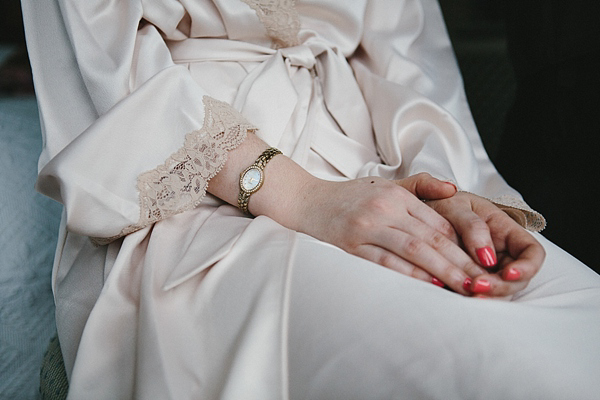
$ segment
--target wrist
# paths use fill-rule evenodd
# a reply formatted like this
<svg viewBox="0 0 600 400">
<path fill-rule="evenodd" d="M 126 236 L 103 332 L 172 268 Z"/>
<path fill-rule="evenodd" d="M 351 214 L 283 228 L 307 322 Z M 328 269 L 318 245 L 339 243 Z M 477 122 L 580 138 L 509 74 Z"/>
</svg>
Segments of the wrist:
<svg viewBox="0 0 600 400">
<path fill-rule="evenodd" d="M 261 154 L 253 164 L 248 167 L 241 173 L 239 181 L 238 208 L 246 214 L 251 214 L 249 210 L 248 205 L 251 195 L 261 189 L 264 182 L 264 170 L 269 161 L 274 157 L 283 153 L 278 148 L 270 147 L 261 153 Z"/>
<path fill-rule="evenodd" d="M 289 158 L 283 155 L 279 155 L 272 159 L 265 168 L 265 180 L 261 189 L 253 195 L 248 207 L 250 212 L 256 216 L 262 215 L 267 216 L 289 229 L 300 231 L 307 214 L 307 207 L 311 201 L 312 196 L 321 180 L 313 176 Z"/>
<path fill-rule="evenodd" d="M 303 224 L 303 218 L 311 216 L 306 210 L 309 202 L 314 202 L 315 188 L 323 181 L 313 176 L 285 155 L 280 154 L 273 157 L 263 168 L 264 180 L 260 189 L 254 192 L 248 200 L 248 210 L 253 216 L 265 215 L 288 228 L 301 231 Z M 247 139 L 238 147 L 229 152 L 229 158 L 222 170 L 210 181 L 208 188 L 210 193 L 233 205 L 238 206 L 240 187 L 240 176 L 269 146 L 254 135 L 248 135 Z"/>
<path fill-rule="evenodd" d="M 315 229 L 318 224 L 323 222 L 321 217 L 326 209 L 331 198 L 327 193 L 331 194 L 330 185 L 335 184 L 335 182 L 323 180 L 307 173 L 298 183 L 300 183 L 294 188 L 295 192 L 289 199 L 288 208 L 291 211 L 282 216 L 284 221 L 283 225 L 293 230 L 315 236 Z"/>
</svg>

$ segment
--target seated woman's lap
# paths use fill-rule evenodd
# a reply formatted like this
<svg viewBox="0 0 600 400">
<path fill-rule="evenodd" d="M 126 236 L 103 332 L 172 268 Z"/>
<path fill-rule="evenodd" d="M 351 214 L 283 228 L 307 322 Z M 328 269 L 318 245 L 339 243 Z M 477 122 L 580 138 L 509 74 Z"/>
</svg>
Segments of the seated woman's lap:
<svg viewBox="0 0 600 400">
<path fill-rule="evenodd" d="M 159 222 L 139 244 L 142 258 L 135 262 L 117 259 L 88 324 L 79 353 L 84 367 L 79 370 L 82 393 L 90 393 L 88 383 L 108 374 L 115 386 L 113 393 L 104 383 L 98 390 L 120 396 L 125 377 L 113 374 L 113 366 L 128 358 L 122 351 L 106 349 L 129 349 L 131 334 L 138 337 L 134 353 L 140 357 L 135 370 L 141 395 L 214 398 L 282 398 L 282 393 L 290 393 L 291 398 L 489 398 L 586 398 L 600 391 L 592 366 L 600 356 L 600 343 L 595 336 L 600 330 L 600 319 L 596 314 L 600 298 L 599 277 L 552 244 L 540 238 L 547 251 L 546 264 L 516 302 L 468 298 L 384 268 L 308 236 L 288 230 L 268 218 L 244 219 L 234 207 L 224 206 L 210 211 L 202 208 Z M 202 245 L 209 239 L 223 242 L 224 253 L 211 262 Z M 130 306 L 115 309 L 113 304 L 122 304 L 124 298 L 130 299 Z M 205 260 L 203 270 L 193 260 Z M 102 363 L 98 358 L 98 348 L 102 348 Z M 165 251 L 179 247 L 179 254 Z"/>
<path fill-rule="evenodd" d="M 600 331 L 600 319 L 593 314 L 593 304 L 600 305 L 600 285 L 598 276 L 551 243 L 541 238 L 548 254 L 546 264 L 527 290 L 513 302 L 467 298 L 386 269 L 305 235 L 290 231 L 263 217 L 250 221 L 230 253 L 203 274 L 197 288 L 212 322 L 211 331 L 219 348 L 244 369 L 252 368 L 258 381 L 277 375 L 284 391 L 286 384 L 293 398 L 327 398 L 334 395 L 352 398 L 436 397 L 441 398 L 522 398 L 544 394 L 552 399 L 575 394 L 584 399 L 600 386 L 589 369 L 600 354 L 600 344 L 591 333 Z M 576 358 L 586 353 L 589 361 Z M 215 353 L 215 360 L 224 357 Z"/>
<path fill-rule="evenodd" d="M 548 253 L 547 264 L 529 292 L 519 299 L 523 303 L 466 298 L 355 258 L 337 249 L 317 244 L 311 238 L 299 237 L 294 265 L 291 273 L 288 347 L 290 386 L 292 398 L 327 398 L 343 392 L 343 398 L 499 398 L 590 398 L 600 387 L 590 370 L 600 355 L 600 344 L 593 332 L 600 332 L 600 317 L 594 313 L 600 303 L 600 284 L 597 276 L 549 242 L 544 243 Z M 586 353 L 586 360 L 579 357 Z"/>
</svg>

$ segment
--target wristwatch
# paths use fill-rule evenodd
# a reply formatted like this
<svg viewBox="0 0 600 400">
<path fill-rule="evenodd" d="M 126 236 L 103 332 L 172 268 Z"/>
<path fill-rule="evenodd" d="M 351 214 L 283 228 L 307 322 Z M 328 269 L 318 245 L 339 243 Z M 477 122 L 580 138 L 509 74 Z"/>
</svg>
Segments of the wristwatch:
<svg viewBox="0 0 600 400">
<path fill-rule="evenodd" d="M 244 213 L 249 214 L 248 205 L 250 196 L 261 188 L 264 180 L 264 169 L 267 163 L 275 156 L 282 153 L 278 148 L 270 147 L 263 152 L 252 165 L 247 168 L 241 173 L 239 182 L 240 190 L 238 197 L 238 206 Z"/>
</svg>

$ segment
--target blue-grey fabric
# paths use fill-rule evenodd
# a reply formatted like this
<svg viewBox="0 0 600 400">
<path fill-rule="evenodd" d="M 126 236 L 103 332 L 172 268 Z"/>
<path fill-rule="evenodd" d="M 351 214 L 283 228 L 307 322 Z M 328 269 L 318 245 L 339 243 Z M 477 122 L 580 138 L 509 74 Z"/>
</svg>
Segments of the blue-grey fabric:
<svg viewBox="0 0 600 400">
<path fill-rule="evenodd" d="M 34 186 L 37 169 L 37 159 L 41 150 L 41 140 L 39 120 L 35 97 L 0 97 L 0 377 L 0 399 L 36 399 L 39 395 L 39 378 L 42 359 L 50 340 L 55 333 L 54 306 L 50 284 L 53 258 L 61 209 L 59 204 L 35 192 Z"/>
</svg>

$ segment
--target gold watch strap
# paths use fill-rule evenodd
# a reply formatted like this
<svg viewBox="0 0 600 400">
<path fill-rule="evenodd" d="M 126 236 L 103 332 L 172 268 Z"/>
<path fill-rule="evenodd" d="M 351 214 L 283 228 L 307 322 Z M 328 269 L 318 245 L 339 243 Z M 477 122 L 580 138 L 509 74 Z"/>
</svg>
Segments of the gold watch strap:
<svg viewBox="0 0 600 400">
<path fill-rule="evenodd" d="M 264 169 L 267 163 L 273 158 L 277 155 L 282 153 L 278 148 L 270 147 L 263 152 L 252 165 L 247 168 L 240 176 L 240 189 L 238 197 L 238 206 L 243 213 L 249 214 L 248 205 L 250 197 L 254 192 L 258 191 L 262 185 L 262 180 L 260 185 L 254 190 L 250 192 L 244 190 L 242 182 L 243 177 L 245 172 L 250 168 L 255 167 L 259 169 L 263 175 L 263 181 L 264 179 Z"/>
</svg>

